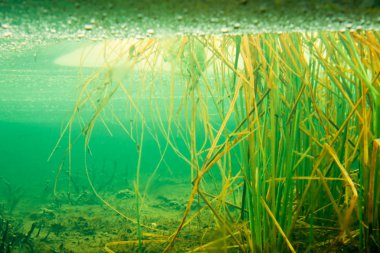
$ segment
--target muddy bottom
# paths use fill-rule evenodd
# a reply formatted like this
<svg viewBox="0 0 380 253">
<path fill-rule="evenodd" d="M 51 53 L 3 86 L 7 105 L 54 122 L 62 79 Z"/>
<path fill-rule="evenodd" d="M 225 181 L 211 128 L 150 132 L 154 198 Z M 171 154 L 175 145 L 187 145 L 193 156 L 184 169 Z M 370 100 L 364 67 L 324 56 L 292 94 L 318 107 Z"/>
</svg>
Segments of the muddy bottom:
<svg viewBox="0 0 380 253">
<path fill-rule="evenodd" d="M 148 196 L 141 196 L 140 229 L 141 236 L 139 241 L 139 227 L 137 223 L 137 204 L 135 194 L 131 189 L 127 188 L 116 191 L 107 191 L 99 193 L 104 203 L 91 192 L 85 191 L 79 194 L 60 194 L 55 198 L 47 199 L 43 201 L 37 198 L 23 197 L 10 209 L 9 200 L 0 200 L 0 252 L 106 252 L 110 253 L 133 252 L 162 252 L 168 244 L 169 239 L 179 226 L 188 202 L 191 186 L 184 184 L 160 184 L 154 186 Z M 174 244 L 169 252 L 242 252 L 235 241 L 224 231 L 220 227 L 220 223 L 205 203 L 195 198 L 185 225 Z M 318 252 L 356 252 L 359 246 L 354 240 L 350 240 L 346 245 L 336 240 L 339 232 L 338 228 L 330 228 L 322 227 L 315 229 L 314 238 L 318 243 L 313 244 L 312 248 Z M 292 240 L 298 253 L 310 249 L 308 232 L 301 224 L 294 230 Z M 249 225 L 245 222 L 237 223 L 230 222 L 229 225 L 233 230 L 239 241 L 245 241 L 249 235 Z M 239 220 L 240 210 L 231 206 L 227 212 L 231 219 L 235 221 Z M 271 252 L 276 249 L 269 245 L 266 251 Z M 248 244 L 240 245 L 249 253 Z M 116 209 L 121 215 L 111 208 Z"/>
<path fill-rule="evenodd" d="M 178 227 L 187 204 L 190 187 L 183 185 L 159 187 L 149 196 L 142 196 L 140 217 L 142 241 L 138 242 L 138 227 L 136 219 L 137 213 L 135 193 L 130 189 L 123 189 L 113 193 L 108 192 L 98 193 L 111 207 L 101 201 L 91 192 L 70 195 L 60 194 L 57 198 L 38 203 L 32 198 L 23 197 L 12 211 L 8 209 L 6 202 L 2 202 L 2 207 L 0 211 L 1 223 L 1 232 L 4 244 L 0 246 L 6 253 L 9 248 L 13 252 L 137 252 L 140 246 L 143 252 L 161 252 L 167 244 L 168 238 Z M 208 240 L 210 232 L 215 225 L 210 212 L 202 212 L 183 229 L 171 252 L 183 252 L 204 244 Z M 198 212 L 201 206 L 197 201 L 193 203 L 189 218 Z M 111 209 L 116 208 L 122 215 Z"/>
</svg>

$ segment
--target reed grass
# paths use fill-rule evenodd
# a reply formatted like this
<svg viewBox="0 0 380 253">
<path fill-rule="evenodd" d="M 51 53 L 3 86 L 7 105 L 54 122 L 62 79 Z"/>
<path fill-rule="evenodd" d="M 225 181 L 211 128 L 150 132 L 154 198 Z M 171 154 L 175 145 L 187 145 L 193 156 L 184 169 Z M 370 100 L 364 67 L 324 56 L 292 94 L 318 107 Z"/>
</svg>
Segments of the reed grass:
<svg viewBox="0 0 380 253">
<path fill-rule="evenodd" d="M 169 252 L 185 228 L 207 210 L 214 216 L 213 226 L 224 235 L 216 241 L 200 242 L 194 251 L 207 251 L 222 243 L 225 251 L 260 252 L 317 251 L 351 246 L 363 252 L 379 251 L 380 225 L 379 213 L 380 193 L 379 187 L 380 161 L 380 41 L 378 32 L 360 31 L 356 32 L 333 32 L 265 34 L 217 37 L 213 36 L 197 37 L 185 36 L 172 39 L 149 39 L 140 41 L 124 52 L 135 52 L 123 66 L 129 77 L 114 81 L 109 74 L 112 63 L 100 69 L 84 83 L 71 117 L 58 141 L 68 136 L 69 140 L 68 155 L 72 146 L 71 128 L 78 121 L 85 141 L 85 151 L 89 152 L 91 134 L 98 121 L 112 131 L 105 119 L 107 115 L 120 126 L 137 146 L 138 134 L 145 129 L 156 142 L 161 157 L 148 185 L 165 159 L 166 150 L 170 149 L 188 164 L 191 174 L 192 188 L 188 203 L 177 228 L 171 234 L 163 251 Z M 135 116 L 144 127 L 132 132 L 125 114 L 115 111 L 114 96 L 126 102 L 124 110 Z M 124 215 L 99 195 L 89 179 L 95 194 L 108 206 L 131 222 L 140 223 L 139 212 L 137 221 Z M 221 182 L 215 186 L 218 192 L 208 192 L 212 183 L 205 176 L 217 174 Z M 191 212 L 192 204 L 196 201 L 205 204 L 196 212 Z M 240 215 L 234 217 L 228 209 L 232 206 L 240 208 Z M 139 234 L 140 251 L 143 242 Z M 139 163 L 137 177 L 141 171 Z M 108 253 L 113 251 L 106 245 Z M 109 80 L 106 88 L 104 80 Z"/>
</svg>

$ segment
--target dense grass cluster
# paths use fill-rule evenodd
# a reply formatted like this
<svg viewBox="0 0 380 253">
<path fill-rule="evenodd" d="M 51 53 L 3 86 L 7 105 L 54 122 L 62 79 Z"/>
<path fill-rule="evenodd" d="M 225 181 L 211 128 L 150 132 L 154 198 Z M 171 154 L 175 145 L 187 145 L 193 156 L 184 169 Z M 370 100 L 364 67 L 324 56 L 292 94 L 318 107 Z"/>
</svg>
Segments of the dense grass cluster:
<svg viewBox="0 0 380 253">
<path fill-rule="evenodd" d="M 380 170 L 380 34 L 372 31 L 355 32 L 287 33 L 232 36 L 179 37 L 159 40 L 154 38 L 131 42 L 105 42 L 105 50 L 114 54 L 83 84 L 72 115 L 60 139 L 69 137 L 68 160 L 69 176 L 71 172 L 70 161 L 73 139 L 71 132 L 72 124 L 80 124 L 85 141 L 85 154 L 89 153 L 91 134 L 95 126 L 101 124 L 112 133 L 108 121 L 114 121 L 136 144 L 140 159 L 144 136 L 149 135 L 157 141 L 157 150 L 165 161 L 166 150 L 171 149 L 190 166 L 193 188 L 185 211 L 176 231 L 172 231 L 162 251 L 170 251 L 184 228 L 203 212 L 212 212 L 215 228 L 221 231 L 221 236 L 215 241 L 199 242 L 193 251 L 209 251 L 213 249 L 247 252 L 278 252 L 315 251 L 328 248 L 352 248 L 367 252 L 380 248 L 380 189 L 378 181 Z M 142 226 L 138 215 L 137 220 L 125 216 L 98 194 L 89 177 L 89 182 L 95 193 L 104 203 L 130 221 Z M 210 181 L 207 176 L 218 174 L 217 191 L 208 192 Z M 203 203 L 198 212 L 191 212 L 191 206 L 196 199 Z M 135 192 L 140 192 L 140 163 L 138 163 Z M 137 194 L 136 206 L 140 209 L 144 194 Z M 238 216 L 232 213 L 230 206 L 240 209 Z M 129 126 L 132 120 L 137 125 L 133 132 Z M 107 251 L 112 253 L 111 246 L 106 246 Z M 144 242 L 139 238 L 140 247 Z"/>
</svg>

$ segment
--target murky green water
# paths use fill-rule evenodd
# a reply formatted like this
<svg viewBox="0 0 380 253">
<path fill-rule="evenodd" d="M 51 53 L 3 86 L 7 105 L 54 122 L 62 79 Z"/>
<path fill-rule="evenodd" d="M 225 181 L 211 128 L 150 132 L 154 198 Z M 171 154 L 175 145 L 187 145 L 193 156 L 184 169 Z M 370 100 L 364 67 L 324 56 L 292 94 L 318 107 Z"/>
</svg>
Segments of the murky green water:
<svg viewBox="0 0 380 253">
<path fill-rule="evenodd" d="M 73 240 L 78 236 L 94 236 L 103 233 L 96 227 L 103 222 L 90 221 L 107 216 L 118 219 L 112 210 L 106 209 L 95 196 L 90 186 L 84 168 L 84 153 L 88 152 L 88 168 L 90 179 L 100 195 L 117 202 L 125 202 L 117 207 L 125 211 L 125 205 L 134 209 L 134 184 L 136 180 L 136 169 L 138 164 L 139 150 L 142 150 L 140 166 L 141 170 L 140 188 L 143 193 L 156 196 L 157 194 L 167 202 L 171 195 L 183 197 L 181 204 L 177 204 L 176 211 L 183 210 L 184 202 L 189 190 L 190 166 L 177 156 L 173 150 L 165 150 L 165 138 L 159 134 L 148 134 L 158 130 L 146 128 L 144 140 L 136 144 L 112 118 L 105 116 L 103 125 L 98 123 L 92 134 L 90 144 L 85 150 L 79 123 L 72 126 L 73 146 L 70 157 L 70 165 L 67 151 L 68 145 L 68 136 L 64 137 L 58 145 L 53 156 L 49 158 L 72 112 L 81 86 L 86 79 L 94 72 L 94 68 L 86 68 L 75 66 L 62 66 L 54 63 L 56 59 L 83 43 L 63 43 L 14 54 L 5 62 L 1 62 L 0 99 L 0 214 L 3 220 L 1 224 L 3 233 L 7 227 L 6 222 L 11 222 L 15 227 L 9 236 L 31 231 L 33 243 L 33 248 L 39 252 L 57 250 L 68 252 L 73 246 L 61 244 L 67 240 Z M 127 128 L 135 137 L 141 130 L 141 123 L 135 115 L 128 115 L 128 109 L 125 113 L 128 124 Z M 119 107 L 124 105 L 116 95 L 112 106 L 113 112 L 120 113 Z M 148 101 L 148 96 L 144 97 L 142 91 L 132 94 L 134 100 Z M 167 190 L 173 191 L 178 183 L 185 185 L 176 193 L 164 194 Z M 28 251 L 30 243 L 20 241 L 20 249 Z M 96 248 L 101 248 L 105 245 L 96 238 L 96 242 L 89 242 Z M 61 212 L 67 204 L 76 209 Z M 78 218 L 84 223 L 82 227 L 75 227 Z M 149 188 L 145 188 L 149 177 L 153 180 Z M 154 170 L 158 171 L 153 179 L 151 176 Z M 179 140 L 178 147 L 186 148 Z M 165 160 L 160 162 L 164 151 Z M 139 109 L 147 111 L 148 106 Z M 56 190 L 54 186 L 58 174 Z M 73 252 L 81 252 L 74 247 Z M 13 250 L 19 248 L 12 245 Z M 20 240 L 26 240 L 20 235 Z"/>
<path fill-rule="evenodd" d="M 325 250 L 329 247 L 339 250 L 362 249 L 378 233 L 371 226 L 378 227 L 379 195 L 376 178 L 379 146 L 376 108 L 379 100 L 378 62 L 379 32 L 358 30 L 359 31 L 267 34 L 228 36 L 183 36 L 158 38 L 56 42 L 7 54 L 7 60 L 0 63 L 0 223 L 1 238 L 0 252 L 161 252 L 166 249 L 181 252 L 188 250 L 214 252 L 252 252 Z"/>
</svg>

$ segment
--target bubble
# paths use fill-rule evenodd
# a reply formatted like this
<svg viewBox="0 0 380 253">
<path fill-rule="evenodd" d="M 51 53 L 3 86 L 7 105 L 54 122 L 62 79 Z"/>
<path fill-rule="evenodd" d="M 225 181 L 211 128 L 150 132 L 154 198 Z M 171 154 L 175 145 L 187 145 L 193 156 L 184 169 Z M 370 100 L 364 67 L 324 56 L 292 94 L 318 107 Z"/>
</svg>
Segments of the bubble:
<svg viewBox="0 0 380 253">
<path fill-rule="evenodd" d="M 228 28 L 222 28 L 221 31 L 222 33 L 226 33 L 230 32 L 230 29 Z"/>
<path fill-rule="evenodd" d="M 219 19 L 214 17 L 210 19 L 210 22 L 213 23 L 218 23 L 219 21 Z"/>
<path fill-rule="evenodd" d="M 234 29 L 239 29 L 241 26 L 241 24 L 239 23 L 235 23 L 234 25 Z"/>
<path fill-rule="evenodd" d="M 352 23 L 348 23 L 344 26 L 348 29 L 350 29 L 354 26 L 353 25 Z"/>
<path fill-rule="evenodd" d="M 0 26 L 4 29 L 9 29 L 10 27 L 10 25 L 8 24 L 3 24 Z"/>
<path fill-rule="evenodd" d="M 84 29 L 88 31 L 93 29 L 93 24 L 85 24 L 84 27 Z"/>
<path fill-rule="evenodd" d="M 3 37 L 8 38 L 12 37 L 13 34 L 10 32 L 5 32 L 3 35 Z"/>
</svg>

